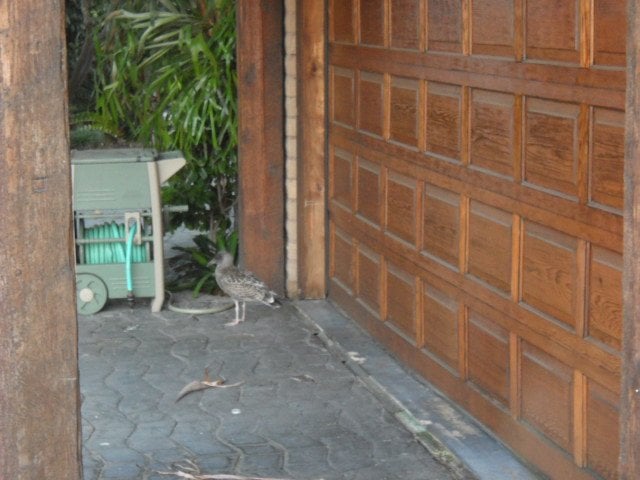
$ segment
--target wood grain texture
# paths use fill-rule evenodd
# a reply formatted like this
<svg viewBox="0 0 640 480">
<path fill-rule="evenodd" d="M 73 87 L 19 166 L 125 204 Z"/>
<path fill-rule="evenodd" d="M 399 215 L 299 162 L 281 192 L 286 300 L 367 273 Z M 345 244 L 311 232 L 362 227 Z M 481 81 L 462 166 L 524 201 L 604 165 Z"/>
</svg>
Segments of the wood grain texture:
<svg viewBox="0 0 640 480">
<path fill-rule="evenodd" d="M 390 88 L 390 104 L 389 111 L 390 139 L 414 147 L 418 147 L 418 141 L 420 134 L 420 117 L 419 115 L 421 99 L 420 90 L 420 82 L 415 80 L 398 77 L 392 77 Z"/>
<path fill-rule="evenodd" d="M 358 245 L 358 250 L 358 299 L 372 312 L 379 314 L 381 302 L 382 282 L 383 278 L 382 273 L 381 256 L 362 245 Z"/>
<path fill-rule="evenodd" d="M 301 294 L 304 298 L 324 298 L 326 294 L 326 236 L 325 232 L 326 216 L 326 175 L 325 171 L 326 159 L 325 134 L 326 130 L 325 65 L 326 40 L 325 35 L 326 15 L 324 2 L 319 2 L 312 0 L 304 0 L 297 3 L 297 25 L 298 39 L 297 52 L 299 132 L 298 139 L 298 213 L 299 271 L 298 275 Z M 345 11 L 349 11 L 347 2 Z"/>
<path fill-rule="evenodd" d="M 619 441 L 622 425 L 619 420 L 619 396 L 593 381 L 589 381 L 587 388 L 586 432 L 585 459 L 587 465 L 592 469 L 605 478 L 616 478 L 620 448 Z M 634 477 L 626 476 L 626 472 L 621 472 L 620 478 L 629 479 Z"/>
<path fill-rule="evenodd" d="M 416 212 L 418 197 L 416 189 L 416 182 L 412 179 L 391 172 L 387 177 L 387 184 L 385 201 L 386 209 L 386 216 L 385 227 L 388 232 L 407 242 L 414 244 L 417 234 L 414 220 L 416 217 Z"/>
<path fill-rule="evenodd" d="M 237 3 L 238 33 L 239 186 L 239 218 L 241 263 L 267 284 L 272 290 L 282 295 L 285 287 L 284 234 L 284 140 L 283 129 L 284 110 L 283 93 L 284 89 L 282 49 L 283 43 L 282 25 L 284 14 L 282 2 L 260 2 L 259 7 L 253 1 L 241 1 Z"/>
<path fill-rule="evenodd" d="M 353 182 L 352 178 L 353 176 L 354 161 L 353 157 L 350 153 L 340 149 L 334 149 L 330 162 L 330 190 L 329 194 L 331 199 L 340 203 L 348 209 L 353 209 L 354 194 L 355 190 L 352 188 Z"/>
<path fill-rule="evenodd" d="M 385 28 L 387 20 L 386 11 L 386 0 L 360 0 L 359 5 L 359 14 L 360 23 L 359 27 L 360 37 L 359 42 L 365 45 L 382 46 L 386 46 L 386 33 L 387 29 Z"/>
<path fill-rule="evenodd" d="M 416 317 L 417 312 L 415 299 L 416 291 L 415 279 L 391 263 L 387 268 L 386 273 L 386 289 L 388 309 L 386 321 L 399 330 L 404 336 L 417 344 L 416 334 L 417 330 Z"/>
<path fill-rule="evenodd" d="M 356 210 L 358 215 L 379 226 L 383 224 L 381 213 L 382 190 L 381 181 L 381 168 L 377 165 L 360 158 L 358 162 L 356 192 L 357 190 Z"/>
<path fill-rule="evenodd" d="M 418 276 L 438 288 L 446 289 L 447 283 L 455 286 L 467 305 L 472 306 L 479 313 L 492 318 L 505 328 L 527 338 L 537 345 L 542 346 L 550 352 L 572 367 L 580 367 L 591 378 L 597 379 L 601 384 L 614 391 L 619 389 L 620 360 L 618 355 L 591 343 L 578 338 L 561 325 L 541 318 L 524 305 L 515 304 L 503 295 L 488 289 L 480 289 L 478 281 L 453 270 L 448 265 L 415 251 L 413 247 L 390 235 L 386 235 L 369 223 L 352 217 L 342 209 L 330 205 L 330 215 L 334 222 L 344 231 L 355 238 L 359 238 L 368 248 L 386 257 L 392 255 L 395 263 L 409 275 Z"/>
<path fill-rule="evenodd" d="M 516 115 L 516 98 L 512 95 L 495 92 L 473 89 L 470 108 L 471 122 L 471 130 L 470 163 L 475 166 L 507 176 L 513 176 L 516 163 L 516 130 L 519 126 Z"/>
<path fill-rule="evenodd" d="M 621 263 L 623 248 L 623 173 L 625 78 L 624 44 L 612 30 L 626 23 L 622 7 L 607 0 L 463 0 L 388 0 L 384 2 L 358 2 L 355 12 L 361 43 L 330 42 L 329 69 L 355 81 L 328 84 L 329 101 L 346 110 L 328 124 L 329 145 L 357 159 L 356 173 L 331 181 L 356 192 L 356 211 L 339 198 L 329 200 L 329 222 L 367 254 L 358 256 L 355 275 L 369 297 L 365 299 L 345 285 L 344 279 L 329 275 L 330 298 L 358 316 L 388 346 L 466 408 L 550 478 L 612 478 L 611 458 L 602 442 L 613 434 L 594 418 L 600 411 L 616 416 L 590 389 L 596 384 L 614 397 L 620 391 Z M 379 289 L 361 282 L 364 275 L 382 276 Z M 404 25 L 407 36 L 398 36 L 398 25 Z M 412 18 L 398 18 L 401 12 L 412 12 Z M 355 102 L 343 92 L 355 90 Z"/>
<path fill-rule="evenodd" d="M 622 304 L 623 300 L 622 287 L 622 276 L 623 264 L 621 255 L 601 248 L 592 248 L 589 264 L 589 282 L 587 294 L 588 298 L 587 309 L 587 334 L 592 337 L 617 350 L 621 349 L 622 327 Z"/>
<path fill-rule="evenodd" d="M 469 216 L 468 251 L 467 272 L 508 295 L 511 289 L 512 263 L 513 258 L 512 245 L 512 225 L 513 217 L 507 212 L 492 208 L 478 202 L 472 201 Z"/>
<path fill-rule="evenodd" d="M 24 1 L 0 3 L 0 162 L 0 215 L 3 231 L 0 241 L 0 408 L 0 478 L 23 480 L 39 478 L 57 478 L 75 480 L 81 478 L 79 388 L 78 379 L 74 265 L 67 103 L 64 1 L 43 2 Z"/>
<path fill-rule="evenodd" d="M 425 3 L 411 0 L 395 0 L 390 2 L 390 47 L 395 48 L 417 50 L 422 50 L 424 43 L 424 34 L 426 30 L 424 27 L 424 13 Z"/>
<path fill-rule="evenodd" d="M 378 136 L 382 137 L 384 133 L 384 83 L 384 76 L 376 73 L 360 72 L 358 94 L 358 128 Z"/>
<path fill-rule="evenodd" d="M 450 264 L 454 269 L 458 265 L 461 222 L 460 209 L 460 197 L 455 193 L 427 184 L 424 191 L 424 205 L 423 209 L 424 215 L 423 235 L 422 248 L 424 252 Z"/>
<path fill-rule="evenodd" d="M 512 0 L 475 0 L 472 4 L 472 52 L 478 54 L 515 57 L 516 52 L 516 3 Z"/>
<path fill-rule="evenodd" d="M 640 2 L 636 0 L 628 0 L 627 16 L 629 23 L 627 62 L 627 93 L 626 116 L 625 156 L 624 247 L 623 288 L 623 330 L 622 355 L 624 368 L 622 382 L 622 397 L 620 407 L 620 455 L 618 472 L 621 480 L 630 480 L 640 478 L 640 264 L 637 260 L 640 254 L 640 96 L 638 92 L 640 75 Z"/>
<path fill-rule="evenodd" d="M 488 319 L 483 317 L 472 310 L 469 315 L 468 338 L 468 368 L 469 380 L 473 383 L 490 397 L 505 405 L 509 405 L 510 391 L 510 348 L 508 331 Z"/>
<path fill-rule="evenodd" d="M 434 82 L 428 82 L 427 89 L 426 136 L 426 151 L 431 154 L 443 156 L 458 162 L 462 162 L 462 123 L 463 109 L 462 90 L 459 86 Z"/>
<path fill-rule="evenodd" d="M 459 321 L 460 303 L 455 299 L 455 290 L 442 291 L 425 282 L 423 289 L 423 330 L 424 334 L 422 346 L 456 371 L 460 369 L 459 358 L 460 338 L 459 333 L 460 328 Z"/>
</svg>

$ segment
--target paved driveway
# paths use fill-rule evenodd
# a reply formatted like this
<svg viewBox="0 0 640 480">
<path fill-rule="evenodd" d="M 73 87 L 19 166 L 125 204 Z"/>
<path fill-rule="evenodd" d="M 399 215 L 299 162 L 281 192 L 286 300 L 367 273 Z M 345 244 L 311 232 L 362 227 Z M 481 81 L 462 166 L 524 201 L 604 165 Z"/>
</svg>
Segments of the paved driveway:
<svg viewBox="0 0 640 480">
<path fill-rule="evenodd" d="M 449 469 L 438 463 L 356 373 L 322 341 L 323 335 L 290 304 L 276 311 L 264 306 L 248 306 L 246 322 L 230 328 L 222 325 L 233 318 L 233 310 L 214 315 L 186 315 L 165 310 L 153 315 L 144 301 L 132 310 L 124 303 L 112 303 L 96 315 L 79 317 L 79 337 L 85 480 L 171 479 L 181 477 L 158 472 L 249 475 L 304 480 L 393 480 L 446 480 L 453 477 Z M 228 384 L 243 382 L 237 387 L 208 389 L 188 394 L 176 403 L 178 392 L 189 382 L 202 379 L 207 368 L 213 380 L 224 378 Z"/>
</svg>

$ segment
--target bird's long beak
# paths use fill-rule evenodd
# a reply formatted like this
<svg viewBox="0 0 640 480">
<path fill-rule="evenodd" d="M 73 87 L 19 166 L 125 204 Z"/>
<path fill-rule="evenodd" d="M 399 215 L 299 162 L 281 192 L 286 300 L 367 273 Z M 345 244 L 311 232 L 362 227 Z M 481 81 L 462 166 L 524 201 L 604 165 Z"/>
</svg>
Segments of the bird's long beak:
<svg viewBox="0 0 640 480">
<path fill-rule="evenodd" d="M 207 267 L 211 267 L 215 265 L 216 265 L 217 262 L 216 262 L 215 258 L 211 260 L 207 263 Z"/>
</svg>

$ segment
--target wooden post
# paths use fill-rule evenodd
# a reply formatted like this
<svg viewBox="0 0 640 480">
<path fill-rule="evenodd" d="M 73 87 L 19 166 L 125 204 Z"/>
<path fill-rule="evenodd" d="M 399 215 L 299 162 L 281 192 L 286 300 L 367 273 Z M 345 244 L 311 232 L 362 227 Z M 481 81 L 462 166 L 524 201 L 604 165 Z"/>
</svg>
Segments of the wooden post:
<svg viewBox="0 0 640 480">
<path fill-rule="evenodd" d="M 18 2 L 0 2 L 0 222 L 0 405 L 0 478 L 16 480 L 81 478 L 77 349 L 69 152 L 68 145 L 64 1 L 23 0 Z"/>
<path fill-rule="evenodd" d="M 626 124 L 625 180 L 624 230 L 624 271 L 622 396 L 621 401 L 620 428 L 621 434 L 620 443 L 619 475 L 621 480 L 634 480 L 640 478 L 640 261 L 640 179 L 640 0 L 628 0 L 627 83 Z"/>
<path fill-rule="evenodd" d="M 284 196 L 284 71 L 283 34 L 284 6 L 282 0 L 239 0 L 237 4 L 238 43 L 239 145 L 239 207 L 240 249 L 243 266 L 251 270 L 279 294 L 283 294 L 285 289 Z"/>
<path fill-rule="evenodd" d="M 304 298 L 324 298 L 326 294 L 326 182 L 325 174 L 326 158 L 326 118 L 325 79 L 326 73 L 325 2 L 314 0 L 299 0 L 297 5 L 298 35 L 298 96 L 299 100 L 298 113 L 299 117 L 298 136 L 298 194 L 299 284 L 301 293 Z"/>
</svg>

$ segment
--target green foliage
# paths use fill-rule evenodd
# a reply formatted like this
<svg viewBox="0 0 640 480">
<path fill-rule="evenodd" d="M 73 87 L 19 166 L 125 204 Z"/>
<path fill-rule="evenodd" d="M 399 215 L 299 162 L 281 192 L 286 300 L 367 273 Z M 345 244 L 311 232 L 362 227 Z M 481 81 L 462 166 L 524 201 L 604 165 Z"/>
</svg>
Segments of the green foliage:
<svg viewBox="0 0 640 480">
<path fill-rule="evenodd" d="M 95 111 L 90 115 L 90 123 L 94 129 L 111 134 L 118 140 L 137 143 L 163 151 L 179 149 L 185 156 L 187 164 L 163 190 L 163 201 L 168 204 L 187 204 L 190 211 L 172 216 L 172 227 L 183 223 L 190 228 L 210 231 L 211 239 L 221 234 L 227 240 L 233 235 L 233 213 L 237 187 L 237 123 L 235 2 L 231 0 L 121 0 L 111 3 L 113 9 L 104 16 L 95 32 L 96 71 Z"/>
<path fill-rule="evenodd" d="M 192 289 L 194 298 L 202 292 L 211 293 L 217 293 L 218 288 L 214 276 L 214 268 L 207 266 L 218 250 L 227 250 L 235 256 L 237 254 L 238 240 L 236 231 L 227 236 L 221 230 L 215 242 L 206 235 L 202 234 L 193 238 L 194 247 L 172 247 L 182 253 L 170 259 L 169 264 L 175 275 L 167 287 L 174 290 Z"/>
</svg>

